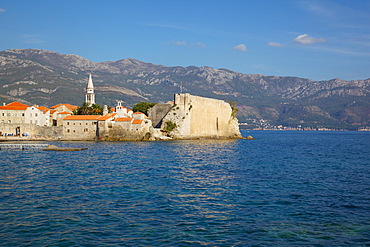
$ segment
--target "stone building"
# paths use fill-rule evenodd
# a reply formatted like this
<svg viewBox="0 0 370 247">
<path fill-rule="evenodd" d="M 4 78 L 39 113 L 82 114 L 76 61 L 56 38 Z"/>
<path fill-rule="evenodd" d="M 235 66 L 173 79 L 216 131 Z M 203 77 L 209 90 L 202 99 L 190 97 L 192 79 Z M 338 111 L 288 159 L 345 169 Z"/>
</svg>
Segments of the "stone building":
<svg viewBox="0 0 370 247">
<path fill-rule="evenodd" d="M 97 131 L 98 119 L 102 116 L 98 115 L 68 115 L 70 116 L 66 116 L 63 120 L 63 139 L 72 140 L 94 140 L 97 136 Z"/>
<path fill-rule="evenodd" d="M 54 126 L 62 126 L 63 122 L 63 118 L 68 115 L 72 115 L 74 110 L 78 108 L 78 106 L 76 106 L 69 104 L 57 104 L 59 105 L 52 106 L 50 112 L 50 117 L 51 125 Z"/>
<path fill-rule="evenodd" d="M 19 136 L 23 134 L 32 135 L 38 134 L 34 131 L 37 129 L 33 126 L 50 126 L 50 111 L 47 107 L 31 106 L 17 102 L 11 102 L 11 103 L 0 106 L 0 131 L 2 136 L 8 135 Z"/>
</svg>

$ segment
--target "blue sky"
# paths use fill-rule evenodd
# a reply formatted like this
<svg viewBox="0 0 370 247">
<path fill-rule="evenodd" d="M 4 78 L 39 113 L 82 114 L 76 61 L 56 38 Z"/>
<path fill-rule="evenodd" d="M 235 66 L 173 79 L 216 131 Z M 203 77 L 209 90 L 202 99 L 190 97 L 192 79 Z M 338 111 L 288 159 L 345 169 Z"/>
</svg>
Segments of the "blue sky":
<svg viewBox="0 0 370 247">
<path fill-rule="evenodd" d="M 370 1 L 366 0 L 241 0 L 133 0 L 129 1 L 119 0 L 0 0 L 0 50 L 30 48 L 50 50 L 65 54 L 75 54 L 95 62 L 112 61 L 128 58 L 134 58 L 142 61 L 169 66 L 207 66 L 215 68 L 225 68 L 243 73 L 288 76 L 295 76 L 317 80 L 326 80 L 337 78 L 348 80 L 365 79 L 370 78 Z"/>
</svg>

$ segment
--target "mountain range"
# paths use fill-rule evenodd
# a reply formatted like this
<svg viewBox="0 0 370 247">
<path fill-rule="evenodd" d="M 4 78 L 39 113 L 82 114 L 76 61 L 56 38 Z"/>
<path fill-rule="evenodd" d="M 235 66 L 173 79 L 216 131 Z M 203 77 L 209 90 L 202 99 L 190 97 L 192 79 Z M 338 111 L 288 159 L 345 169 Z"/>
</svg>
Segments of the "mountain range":
<svg viewBox="0 0 370 247">
<path fill-rule="evenodd" d="M 182 92 L 201 96 L 227 100 L 236 103 L 239 110 L 237 116 L 240 122 L 266 122 L 274 125 L 343 128 L 352 129 L 370 125 L 370 79 L 347 81 L 339 79 L 335 79 L 324 81 L 316 81 L 299 77 L 271 76 L 256 74 L 244 74 L 226 69 L 217 69 L 205 66 L 201 67 L 190 66 L 186 67 L 177 66 L 171 67 L 143 62 L 132 58 L 128 58 L 117 61 L 99 62 L 93 62 L 76 55 L 67 55 L 45 50 L 27 49 L 12 49 L 0 51 L 0 100 L 7 103 L 15 101 L 31 104 L 50 106 L 61 103 L 80 105 L 84 102 L 84 97 L 88 74 L 92 72 L 96 95 L 97 104 L 115 106 L 117 101 L 121 100 L 128 108 L 142 101 L 159 103 L 173 100 L 173 94 Z"/>
</svg>

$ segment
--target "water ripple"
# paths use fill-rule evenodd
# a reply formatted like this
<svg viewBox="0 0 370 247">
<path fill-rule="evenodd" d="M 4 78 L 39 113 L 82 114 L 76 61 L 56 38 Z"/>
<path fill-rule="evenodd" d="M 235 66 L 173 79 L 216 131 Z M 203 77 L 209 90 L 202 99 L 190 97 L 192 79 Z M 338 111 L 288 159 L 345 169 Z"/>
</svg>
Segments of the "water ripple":
<svg viewBox="0 0 370 247">
<path fill-rule="evenodd" d="M 88 147 L 90 149 L 79 152 L 46 152 L 34 150 L 17 151 L 1 150 L 2 162 L 0 166 L 0 241 L 3 246 L 270 246 L 295 246 L 299 245 L 318 246 L 370 246 L 370 172 L 369 133 L 349 132 L 279 132 L 257 131 L 249 134 L 255 137 L 255 141 L 239 140 L 201 140 L 161 142 L 109 142 L 99 143 L 87 142 L 57 143 L 62 146 Z"/>
</svg>

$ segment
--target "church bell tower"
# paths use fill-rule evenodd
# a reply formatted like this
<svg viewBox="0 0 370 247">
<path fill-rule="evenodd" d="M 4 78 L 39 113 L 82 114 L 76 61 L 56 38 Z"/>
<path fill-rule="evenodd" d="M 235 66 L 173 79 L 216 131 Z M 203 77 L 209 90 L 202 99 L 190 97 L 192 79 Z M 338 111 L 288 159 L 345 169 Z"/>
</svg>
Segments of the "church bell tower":
<svg viewBox="0 0 370 247">
<path fill-rule="evenodd" d="M 90 106 L 93 104 L 95 104 L 95 97 L 94 88 L 92 80 L 92 76 L 90 72 L 87 85 L 86 90 L 85 102 Z"/>
</svg>

